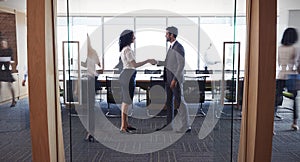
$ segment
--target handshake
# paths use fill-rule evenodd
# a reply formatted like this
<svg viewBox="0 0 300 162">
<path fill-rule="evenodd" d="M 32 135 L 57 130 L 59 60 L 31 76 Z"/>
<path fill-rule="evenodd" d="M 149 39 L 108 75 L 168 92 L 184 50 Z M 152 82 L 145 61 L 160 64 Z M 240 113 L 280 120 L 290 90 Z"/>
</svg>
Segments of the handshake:
<svg viewBox="0 0 300 162">
<path fill-rule="evenodd" d="M 158 62 L 154 59 L 147 59 L 147 63 L 149 63 L 153 65 L 156 65 Z"/>
</svg>

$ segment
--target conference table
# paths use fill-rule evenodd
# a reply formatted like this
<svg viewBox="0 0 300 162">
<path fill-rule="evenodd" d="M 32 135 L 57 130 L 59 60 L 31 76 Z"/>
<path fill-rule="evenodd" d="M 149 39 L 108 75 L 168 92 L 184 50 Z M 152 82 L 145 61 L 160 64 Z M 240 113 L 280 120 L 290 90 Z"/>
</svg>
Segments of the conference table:
<svg viewBox="0 0 300 162">
<path fill-rule="evenodd" d="M 222 81 L 222 76 L 223 78 L 222 73 L 219 73 L 215 74 L 185 74 L 184 76 L 185 82 L 192 81 L 194 81 L 201 78 L 205 78 L 205 86 L 206 90 L 211 90 L 211 84 L 214 82 L 218 82 Z M 137 73 L 136 78 L 136 86 L 142 88 L 142 89 L 146 89 L 149 88 L 151 79 L 151 77 L 154 78 L 161 78 L 162 83 L 163 81 L 162 74 L 141 74 Z M 101 84 L 102 87 L 105 87 L 106 79 L 106 77 L 113 77 L 118 78 L 120 74 L 116 74 L 108 73 L 106 74 L 101 74 L 98 76 L 98 80 Z M 230 81 L 232 80 L 232 74 L 228 75 L 224 75 L 224 77 L 223 79 L 226 81 Z M 235 80 L 236 77 L 233 78 Z M 242 78 L 244 77 L 240 77 L 240 79 Z"/>
<path fill-rule="evenodd" d="M 160 81 L 163 82 L 163 79 L 162 74 L 137 74 L 136 77 L 136 87 L 139 87 L 145 90 L 146 90 L 150 87 L 151 81 L 151 77 L 154 78 L 156 78 L 156 80 L 160 80 L 157 78 L 161 78 Z M 211 81 L 206 79 L 209 78 L 213 75 L 211 74 L 198 74 L 196 75 L 185 75 L 185 81 L 195 81 L 195 80 L 200 78 L 204 78 L 208 81 L 210 82 Z M 102 87 L 105 87 L 106 83 L 106 77 L 111 77 L 118 78 L 119 76 L 119 74 L 100 74 L 98 77 L 98 81 L 100 82 Z"/>
</svg>

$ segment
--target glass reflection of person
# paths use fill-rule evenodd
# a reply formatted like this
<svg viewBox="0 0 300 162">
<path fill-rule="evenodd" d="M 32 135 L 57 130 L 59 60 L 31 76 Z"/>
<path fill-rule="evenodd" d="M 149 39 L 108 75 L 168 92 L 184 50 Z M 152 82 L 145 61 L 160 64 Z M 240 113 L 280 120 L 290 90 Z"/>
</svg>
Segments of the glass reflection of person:
<svg viewBox="0 0 300 162">
<path fill-rule="evenodd" d="M 8 45 L 8 44 L 7 40 L 3 40 L 1 41 L 0 58 L 0 90 L 1 88 L 1 82 L 7 82 L 8 84 L 8 86 L 11 92 L 12 98 L 12 102 L 10 106 L 11 107 L 15 107 L 16 103 L 15 97 L 15 93 L 12 85 L 15 80 L 12 75 L 11 66 L 11 65 L 13 58 L 13 51 Z"/>
<path fill-rule="evenodd" d="M 87 99 L 88 97 L 88 124 L 87 128 L 88 130 L 85 140 L 90 142 L 94 142 L 95 141 L 94 137 L 95 127 L 95 116 L 94 112 L 95 106 L 95 93 L 96 89 L 95 88 L 95 83 L 97 80 L 98 74 L 97 74 L 95 66 L 98 65 L 100 68 L 101 66 L 100 61 L 96 51 L 93 49 L 91 45 L 89 36 L 87 34 L 87 57 L 85 62 L 81 62 L 81 64 L 82 66 L 87 68 L 87 73 L 88 83 L 87 88 L 88 94 Z"/>
<path fill-rule="evenodd" d="M 119 79 L 121 84 L 122 91 L 122 95 L 121 116 L 121 125 L 120 132 L 123 133 L 132 133 L 133 130 L 137 129 L 128 124 L 128 113 L 127 115 L 129 105 L 131 105 L 133 101 L 134 92 L 135 86 L 136 68 L 144 65 L 147 63 L 155 64 L 157 62 L 153 59 L 148 59 L 144 61 L 140 62 L 136 62 L 135 54 L 133 50 L 131 49 L 130 45 L 135 41 L 135 37 L 133 31 L 131 30 L 124 30 L 121 34 L 119 38 L 119 50 L 121 53 L 121 58 L 123 65 L 123 69 L 120 75 Z"/>
<path fill-rule="evenodd" d="M 294 101 L 293 112 L 293 121 L 292 126 L 291 126 L 293 130 L 298 130 L 299 128 L 297 125 L 298 113 L 298 109 L 296 105 L 295 97 L 297 93 L 297 91 L 296 87 L 292 87 L 287 83 L 291 83 L 296 81 L 294 80 L 290 80 L 288 79 L 289 75 L 294 74 L 298 74 L 297 70 L 293 68 L 296 66 L 300 67 L 299 66 L 299 49 L 297 49 L 294 45 L 297 41 L 298 40 L 298 36 L 297 32 L 295 28 L 288 28 L 284 31 L 283 36 L 281 42 L 281 46 L 278 47 L 278 63 L 281 68 L 281 69 L 278 74 L 276 80 L 276 100 L 275 115 L 277 110 L 277 106 L 282 102 L 282 94 L 284 87 L 287 87 L 288 91 L 292 94 L 291 97 Z"/>
</svg>

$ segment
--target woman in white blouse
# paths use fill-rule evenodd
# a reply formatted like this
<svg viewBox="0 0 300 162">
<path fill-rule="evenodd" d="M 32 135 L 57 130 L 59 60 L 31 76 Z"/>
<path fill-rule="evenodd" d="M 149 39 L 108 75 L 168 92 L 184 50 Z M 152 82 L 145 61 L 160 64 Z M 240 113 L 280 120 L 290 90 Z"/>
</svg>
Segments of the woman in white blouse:
<svg viewBox="0 0 300 162">
<path fill-rule="evenodd" d="M 297 94 L 298 87 L 295 86 L 298 81 L 294 79 L 288 79 L 294 74 L 298 74 L 297 70 L 299 66 L 299 56 L 297 48 L 293 45 L 298 41 L 298 37 L 297 32 L 295 28 L 288 28 L 284 31 L 283 36 L 281 42 L 281 46 L 279 46 L 278 51 L 278 63 L 281 68 L 276 79 L 277 88 L 276 93 L 276 107 L 281 104 L 282 100 L 282 92 L 284 87 L 287 87 L 288 91 L 292 94 L 291 97 L 294 101 Z M 293 130 L 298 130 L 299 128 L 297 125 L 298 113 L 298 109 L 296 105 L 296 102 L 294 102 L 293 115 L 293 122 L 292 126 L 291 126 Z M 275 111 L 277 110 L 276 108 Z"/>
<path fill-rule="evenodd" d="M 123 69 L 120 75 L 119 79 L 121 84 L 122 90 L 122 99 L 121 112 L 122 110 L 121 119 L 121 125 L 120 132 L 123 133 L 132 133 L 133 130 L 137 129 L 128 124 L 128 116 L 127 114 L 129 105 L 132 104 L 133 100 L 135 86 L 136 68 L 144 65 L 147 63 L 155 64 L 157 62 L 153 59 L 148 59 L 144 61 L 140 62 L 136 62 L 135 55 L 134 51 L 131 49 L 130 45 L 135 41 L 135 37 L 133 31 L 131 30 L 124 30 L 121 34 L 119 40 L 119 50 L 121 53 L 121 58 L 123 65 Z"/>
</svg>

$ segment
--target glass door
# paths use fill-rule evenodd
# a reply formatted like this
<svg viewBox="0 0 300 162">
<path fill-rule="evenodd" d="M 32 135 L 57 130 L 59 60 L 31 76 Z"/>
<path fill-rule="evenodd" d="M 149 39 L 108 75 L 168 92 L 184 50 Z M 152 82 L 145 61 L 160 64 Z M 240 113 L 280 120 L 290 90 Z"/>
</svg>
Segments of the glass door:
<svg viewBox="0 0 300 162">
<path fill-rule="evenodd" d="M 208 2 L 196 1 L 190 4 L 182 0 L 178 0 L 171 3 L 167 1 L 139 1 L 124 3 L 111 1 L 101 4 L 94 1 L 76 2 L 65 0 L 57 4 L 61 6 L 67 6 L 67 10 L 60 8 L 58 19 L 65 23 L 61 23 L 58 32 L 58 42 L 66 40 L 67 47 L 63 51 L 69 52 L 67 70 L 75 72 L 79 98 L 70 104 L 75 110 L 63 119 L 64 128 L 64 139 L 66 144 L 66 158 L 75 161 L 237 161 L 239 138 L 242 91 L 246 32 L 245 1 L 225 1 L 220 0 Z M 136 69 L 136 87 L 146 90 L 146 101 L 139 101 L 136 94 L 133 98 L 133 104 L 129 106 L 132 110 L 128 115 L 128 122 L 137 129 L 130 133 L 120 133 L 121 119 L 120 113 L 121 107 L 120 102 L 110 103 L 107 98 L 119 95 L 121 90 L 114 90 L 121 74 L 115 74 L 120 55 L 119 38 L 122 32 L 127 29 L 132 30 L 136 38 L 131 47 L 135 54 L 136 62 L 141 62 L 147 59 L 165 60 L 170 43 L 166 39 L 166 27 L 175 26 L 178 30 L 177 41 L 184 47 L 184 57 L 178 55 L 177 58 L 184 59 L 185 64 L 182 76 L 186 82 L 182 82 L 182 102 L 186 109 L 181 105 L 174 111 L 173 130 L 158 129 L 166 123 L 168 114 L 164 102 L 155 105 L 151 100 L 151 91 L 159 91 L 155 97 L 166 98 L 165 83 L 162 79 L 158 79 L 162 86 L 152 85 L 151 78 L 162 78 L 164 74 L 144 74 L 145 69 L 165 71 L 163 67 L 147 64 Z M 189 123 L 192 131 L 178 131 L 183 122 L 184 110 L 188 110 Z M 148 110 L 152 108 L 161 111 L 156 114 L 149 115 Z M 75 86 L 66 84 L 65 89 Z M 178 104 L 174 98 L 174 108 Z M 68 32 L 67 36 L 62 30 Z M 112 83 L 113 78 L 118 78 Z M 72 42 L 78 42 L 75 46 Z"/>
</svg>

